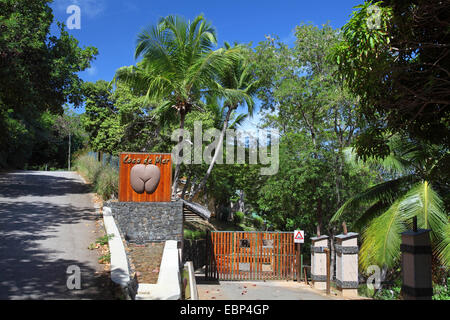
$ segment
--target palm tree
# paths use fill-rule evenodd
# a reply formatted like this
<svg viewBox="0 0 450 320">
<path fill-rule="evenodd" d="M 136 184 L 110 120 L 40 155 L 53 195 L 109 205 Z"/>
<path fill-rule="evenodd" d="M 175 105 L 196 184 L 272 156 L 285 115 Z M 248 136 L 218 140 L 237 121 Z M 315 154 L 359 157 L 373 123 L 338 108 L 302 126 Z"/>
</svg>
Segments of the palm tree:
<svg viewBox="0 0 450 320">
<path fill-rule="evenodd" d="M 189 201 L 192 201 L 199 184 L 203 179 L 204 173 L 204 167 L 203 165 L 199 167 L 197 166 L 185 167 L 184 170 L 185 174 L 187 177 L 184 187 L 181 194 L 181 198 L 184 200 L 187 194 Z M 206 100 L 206 109 L 210 115 L 210 117 L 213 121 L 214 128 L 223 127 L 225 121 L 226 121 L 228 112 L 227 111 L 227 107 L 222 105 L 217 96 L 209 95 Z M 233 112 L 228 120 L 228 129 L 235 129 L 243 124 L 243 122 L 249 117 L 248 113 L 241 113 Z M 188 192 L 188 187 L 190 187 L 190 191 Z"/>
<path fill-rule="evenodd" d="M 253 73 L 253 66 L 246 57 L 246 49 L 240 45 L 236 45 L 232 48 L 229 43 L 225 42 L 224 48 L 227 52 L 231 50 L 240 52 L 239 58 L 232 60 L 233 63 L 219 73 L 217 78 L 215 95 L 223 99 L 223 107 L 226 111 L 221 133 L 211 162 L 201 182 L 195 191 L 190 195 L 190 201 L 197 194 L 203 190 L 221 151 L 221 147 L 223 144 L 225 133 L 229 126 L 230 119 L 234 111 L 241 105 L 245 105 L 247 108 L 248 115 L 252 116 L 253 112 L 254 104 L 253 96 L 256 94 L 258 83 Z"/>
<path fill-rule="evenodd" d="M 197 16 L 193 21 L 187 21 L 182 17 L 170 15 L 159 20 L 158 24 L 151 26 L 139 34 L 135 54 L 135 59 L 143 59 L 135 66 L 120 68 L 116 73 L 115 80 L 128 82 L 132 86 L 140 90 L 145 90 L 148 102 L 156 102 L 159 106 L 154 112 L 159 113 L 164 113 L 171 109 L 176 111 L 179 118 L 179 128 L 183 131 L 186 114 L 195 109 L 202 109 L 203 105 L 201 100 L 213 85 L 216 74 L 222 72 L 236 57 L 236 52 L 232 50 L 227 51 L 223 49 L 213 50 L 217 43 L 216 30 L 206 21 L 202 15 Z M 176 195 L 180 166 L 179 160 L 176 165 L 172 191 L 172 196 Z M 184 141 L 182 135 L 178 142 Z"/>
<path fill-rule="evenodd" d="M 433 249 L 433 254 L 446 266 L 450 266 L 450 226 L 448 216 L 445 212 L 442 200 L 430 183 L 443 163 L 448 160 L 449 152 L 433 146 L 423 145 L 395 135 L 390 141 L 391 154 L 383 160 L 375 159 L 369 159 L 367 162 L 392 175 L 392 179 L 382 182 L 347 200 L 331 219 L 331 223 L 346 215 L 365 208 L 364 212 L 355 220 L 355 227 L 363 231 L 362 237 L 363 243 L 361 247 L 360 258 L 361 267 L 365 270 L 371 265 L 378 265 L 387 268 L 391 268 L 399 261 L 400 253 L 401 233 L 411 228 L 412 218 L 417 216 L 419 228 L 431 229 L 431 238 Z M 350 150 L 348 154 L 355 165 L 355 156 Z M 436 180 L 433 184 L 443 188 Z"/>
</svg>

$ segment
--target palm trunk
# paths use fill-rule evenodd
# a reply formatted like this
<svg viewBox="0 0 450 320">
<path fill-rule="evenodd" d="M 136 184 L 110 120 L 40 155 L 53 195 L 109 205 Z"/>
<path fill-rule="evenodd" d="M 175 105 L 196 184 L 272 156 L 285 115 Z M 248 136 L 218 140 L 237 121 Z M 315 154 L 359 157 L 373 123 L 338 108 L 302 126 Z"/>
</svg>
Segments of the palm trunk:
<svg viewBox="0 0 450 320">
<path fill-rule="evenodd" d="M 181 195 L 181 199 L 184 199 L 185 195 L 189 185 L 190 185 L 191 178 L 190 174 L 187 179 Z"/>
<path fill-rule="evenodd" d="M 231 113 L 234 108 L 230 107 L 228 107 L 228 109 L 226 117 L 223 126 L 222 130 L 214 155 L 207 171 L 201 182 L 195 191 L 191 196 L 189 200 L 193 200 L 191 199 L 197 194 L 203 190 L 216 162 L 219 155 L 219 151 L 223 149 L 223 143 L 226 130 L 228 127 L 228 123 L 231 116 Z"/>
<path fill-rule="evenodd" d="M 174 176 L 173 184 L 172 189 L 172 198 L 175 199 L 176 199 L 177 195 L 178 184 L 180 168 L 181 166 L 181 162 L 179 161 L 176 165 Z M 180 129 L 183 130 L 184 130 L 185 118 L 186 114 L 185 111 L 181 110 L 180 111 Z M 179 142 L 180 144 L 183 140 L 183 136 L 180 136 L 179 138 Z"/>
<path fill-rule="evenodd" d="M 332 227 L 329 233 L 330 241 L 330 248 L 331 252 L 330 261 L 330 275 L 331 281 L 334 281 L 335 277 L 335 260 L 335 248 L 334 237 L 335 229 L 336 228 Z"/>
</svg>

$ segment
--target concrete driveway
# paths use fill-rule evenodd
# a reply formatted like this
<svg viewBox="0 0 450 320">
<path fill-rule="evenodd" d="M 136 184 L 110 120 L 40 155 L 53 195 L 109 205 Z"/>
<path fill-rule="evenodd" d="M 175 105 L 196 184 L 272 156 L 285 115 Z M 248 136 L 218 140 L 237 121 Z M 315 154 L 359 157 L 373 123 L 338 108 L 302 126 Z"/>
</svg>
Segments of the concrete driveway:
<svg viewBox="0 0 450 320">
<path fill-rule="evenodd" d="M 98 262 L 98 252 L 86 249 L 96 238 L 95 211 L 88 188 L 77 174 L 72 172 L 29 172 L 0 173 L 0 299 L 105 299 L 110 298 L 109 294 L 100 289 L 100 284 L 105 283 L 104 275 L 95 274 L 104 268 Z M 69 290 L 67 286 L 67 269 L 71 266 L 78 266 L 81 272 L 81 290 Z"/>
<path fill-rule="evenodd" d="M 202 281 L 202 277 L 197 277 L 197 286 L 200 300 L 322 300 L 339 299 L 335 296 L 328 296 L 311 288 L 305 284 L 291 281 L 257 281 L 253 282 L 235 281 L 209 282 Z"/>
</svg>

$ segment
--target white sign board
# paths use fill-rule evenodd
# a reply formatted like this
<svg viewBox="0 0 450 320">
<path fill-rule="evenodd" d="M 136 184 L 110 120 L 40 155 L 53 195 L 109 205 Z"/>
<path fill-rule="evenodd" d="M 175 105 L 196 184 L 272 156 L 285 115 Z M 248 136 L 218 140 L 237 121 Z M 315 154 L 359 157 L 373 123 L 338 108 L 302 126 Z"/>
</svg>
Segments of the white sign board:
<svg viewBox="0 0 450 320">
<path fill-rule="evenodd" d="M 304 243 L 304 230 L 295 230 L 294 233 L 294 243 Z"/>
</svg>

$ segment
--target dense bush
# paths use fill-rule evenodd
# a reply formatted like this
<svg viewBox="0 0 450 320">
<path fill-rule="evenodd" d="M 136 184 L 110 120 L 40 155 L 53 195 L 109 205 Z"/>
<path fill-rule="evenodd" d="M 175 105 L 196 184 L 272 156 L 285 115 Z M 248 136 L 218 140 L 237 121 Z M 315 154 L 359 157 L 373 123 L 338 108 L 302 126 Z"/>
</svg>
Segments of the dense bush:
<svg viewBox="0 0 450 320">
<path fill-rule="evenodd" d="M 113 197 L 116 198 L 118 197 L 119 180 L 118 171 L 107 164 L 106 166 L 102 166 L 102 168 L 99 174 L 95 184 L 95 191 L 104 199 L 109 199 Z"/>
<path fill-rule="evenodd" d="M 234 213 L 234 222 L 237 224 L 239 224 L 243 222 L 244 221 L 244 217 L 245 217 L 244 213 L 240 211 L 238 211 Z"/>
<path fill-rule="evenodd" d="M 77 158 L 76 159 L 74 163 L 76 170 L 84 176 L 89 182 L 94 184 L 94 183 L 98 176 L 102 167 L 101 163 L 92 157 L 88 155 L 82 155 Z"/>
<path fill-rule="evenodd" d="M 258 216 L 254 216 L 253 219 L 253 224 L 257 229 L 258 227 L 258 229 L 263 227 L 264 223 L 264 222 L 263 218 L 262 218 Z"/>
<path fill-rule="evenodd" d="M 103 165 L 91 156 L 87 155 L 80 155 L 75 161 L 75 166 L 78 172 L 79 172 L 93 185 L 94 191 L 100 195 L 105 201 L 112 198 L 117 198 L 118 194 L 118 184 L 119 178 L 117 170 L 113 168 L 109 165 Z"/>
<path fill-rule="evenodd" d="M 194 230 L 184 229 L 184 239 L 188 240 L 192 240 L 205 239 L 206 237 L 206 231 L 198 230 Z"/>
</svg>

